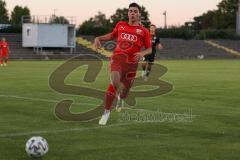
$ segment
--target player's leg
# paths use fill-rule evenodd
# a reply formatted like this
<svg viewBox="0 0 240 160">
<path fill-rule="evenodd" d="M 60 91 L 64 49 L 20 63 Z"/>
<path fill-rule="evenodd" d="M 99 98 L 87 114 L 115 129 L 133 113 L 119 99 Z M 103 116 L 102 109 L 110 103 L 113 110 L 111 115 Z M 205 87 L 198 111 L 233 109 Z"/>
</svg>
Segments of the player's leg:
<svg viewBox="0 0 240 160">
<path fill-rule="evenodd" d="M 154 65 L 155 54 L 151 54 L 148 60 L 146 70 L 146 76 L 144 80 L 147 81 L 151 71 L 152 67 L 153 63 Z"/>
<path fill-rule="evenodd" d="M 117 112 L 120 112 L 124 106 L 124 99 L 127 98 L 127 97 L 129 93 L 135 78 L 136 74 L 137 67 L 133 67 L 133 71 L 126 74 L 124 74 L 125 79 L 124 77 L 122 80 L 123 85 L 124 83 L 124 87 L 121 92 L 118 96 L 116 108 Z"/>
<path fill-rule="evenodd" d="M 142 70 L 143 68 L 142 74 L 143 75 L 141 75 L 143 79 L 146 77 L 147 69 L 147 67 L 149 59 L 150 56 L 148 55 L 144 57 L 144 61 L 142 65 Z"/>
<path fill-rule="evenodd" d="M 0 52 L 0 65 L 3 66 L 3 57 Z"/>
<path fill-rule="evenodd" d="M 147 62 L 146 60 L 145 60 L 142 64 L 142 72 L 141 77 L 142 75 L 143 79 L 146 74 Z"/>
<path fill-rule="evenodd" d="M 116 94 L 120 93 L 122 91 L 120 91 L 123 85 L 120 80 L 121 79 L 121 75 L 120 72 L 116 71 L 112 71 L 111 74 L 111 85 L 110 83 L 107 91 L 105 95 L 105 106 L 104 106 L 106 111 L 110 111 L 112 107 L 112 104 L 116 96 Z"/>
<path fill-rule="evenodd" d="M 9 61 L 9 57 L 7 53 L 5 61 L 6 65 Z"/>
<path fill-rule="evenodd" d="M 111 81 L 112 81 L 108 88 L 108 89 L 105 95 L 105 100 L 104 113 L 101 118 L 99 122 L 100 125 L 106 125 L 107 122 L 109 118 L 112 106 L 112 104 L 115 98 L 117 93 L 122 91 L 121 90 L 122 86 L 123 86 L 120 80 L 121 78 L 121 73 L 117 71 L 112 71 L 111 74 Z"/>
<path fill-rule="evenodd" d="M 4 66 L 7 66 L 8 60 L 8 55 L 5 55 L 4 58 Z"/>
<path fill-rule="evenodd" d="M 117 112 L 121 112 L 121 111 L 124 106 L 124 99 L 127 98 L 128 94 L 129 94 L 130 88 L 126 88 L 124 87 L 121 93 L 118 95 L 117 100 L 116 110 Z"/>
<path fill-rule="evenodd" d="M 107 122 L 109 118 L 111 109 L 112 107 L 112 103 L 115 98 L 116 94 L 116 88 L 111 84 L 109 84 L 109 86 L 105 95 L 104 113 L 103 114 L 100 120 L 99 121 L 99 125 L 106 125 Z"/>
<path fill-rule="evenodd" d="M 142 64 L 142 70 L 145 71 L 146 69 L 147 61 L 144 61 Z"/>
<path fill-rule="evenodd" d="M 147 77 L 149 77 L 150 73 L 152 68 L 153 62 L 148 62 L 146 74 Z"/>
</svg>

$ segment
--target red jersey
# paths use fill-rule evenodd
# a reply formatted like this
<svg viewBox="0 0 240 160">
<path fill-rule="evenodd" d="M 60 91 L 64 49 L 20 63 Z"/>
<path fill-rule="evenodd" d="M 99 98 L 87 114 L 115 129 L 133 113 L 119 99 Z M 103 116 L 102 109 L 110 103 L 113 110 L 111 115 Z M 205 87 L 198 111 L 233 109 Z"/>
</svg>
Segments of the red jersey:
<svg viewBox="0 0 240 160">
<path fill-rule="evenodd" d="M 0 42 L 0 47 L 2 54 L 8 54 L 8 43 L 6 42 Z"/>
<path fill-rule="evenodd" d="M 142 26 L 132 26 L 127 23 L 128 22 L 121 21 L 119 22 L 118 22 L 113 31 L 111 34 L 113 38 L 117 38 L 117 45 L 114 51 L 114 54 L 127 54 L 130 59 L 131 59 L 134 57 L 134 53 L 141 51 L 142 46 L 143 47 L 147 48 L 145 49 L 151 48 L 151 38 L 150 34 L 148 30 Z"/>
</svg>

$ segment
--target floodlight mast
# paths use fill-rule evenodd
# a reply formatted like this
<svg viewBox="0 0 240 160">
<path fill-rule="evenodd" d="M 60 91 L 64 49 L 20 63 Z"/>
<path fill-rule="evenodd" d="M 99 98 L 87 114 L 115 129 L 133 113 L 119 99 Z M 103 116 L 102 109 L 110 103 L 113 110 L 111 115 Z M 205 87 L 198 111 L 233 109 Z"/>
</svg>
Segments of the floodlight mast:
<svg viewBox="0 0 240 160">
<path fill-rule="evenodd" d="M 164 17 L 164 28 L 167 29 L 167 11 L 166 11 L 163 13 Z"/>
</svg>

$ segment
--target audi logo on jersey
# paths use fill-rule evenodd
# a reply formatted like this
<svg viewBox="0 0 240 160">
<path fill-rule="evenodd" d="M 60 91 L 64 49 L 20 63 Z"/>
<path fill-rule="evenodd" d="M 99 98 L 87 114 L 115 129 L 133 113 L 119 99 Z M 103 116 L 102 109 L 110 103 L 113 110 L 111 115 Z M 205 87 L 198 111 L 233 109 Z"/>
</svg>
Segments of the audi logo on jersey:
<svg viewBox="0 0 240 160">
<path fill-rule="evenodd" d="M 130 34 L 126 33 L 122 33 L 121 35 L 121 39 L 135 42 L 137 41 L 137 36 Z"/>
</svg>

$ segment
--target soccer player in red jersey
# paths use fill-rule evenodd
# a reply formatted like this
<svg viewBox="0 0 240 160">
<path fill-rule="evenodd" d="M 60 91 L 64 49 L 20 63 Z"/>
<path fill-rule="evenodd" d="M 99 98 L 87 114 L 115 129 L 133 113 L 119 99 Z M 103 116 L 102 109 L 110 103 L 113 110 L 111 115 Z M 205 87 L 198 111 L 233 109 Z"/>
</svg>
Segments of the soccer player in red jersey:
<svg viewBox="0 0 240 160">
<path fill-rule="evenodd" d="M 113 101 L 117 96 L 117 104 L 116 108 L 118 112 L 121 110 L 123 103 L 123 99 L 126 98 L 132 85 L 134 78 L 135 78 L 138 66 L 138 62 L 143 59 L 145 55 L 151 54 L 152 51 L 150 33 L 147 29 L 140 25 L 141 9 L 139 5 L 135 3 L 130 3 L 128 11 L 128 15 L 129 21 L 127 22 L 122 21 L 118 22 L 112 32 L 108 34 L 102 36 L 96 37 L 94 43 L 97 50 L 101 47 L 101 41 L 107 41 L 112 39 L 116 39 L 117 45 L 111 58 L 110 66 L 111 72 L 111 83 L 109 86 L 105 96 L 105 104 L 104 108 L 105 108 L 104 112 L 99 122 L 100 125 L 106 125 L 109 118 L 112 106 Z M 146 49 L 142 50 L 143 46 Z"/>
<path fill-rule="evenodd" d="M 7 66 L 8 58 L 9 51 L 9 47 L 8 43 L 5 38 L 2 38 L 2 41 L 0 43 L 0 62 L 1 66 Z"/>
</svg>

